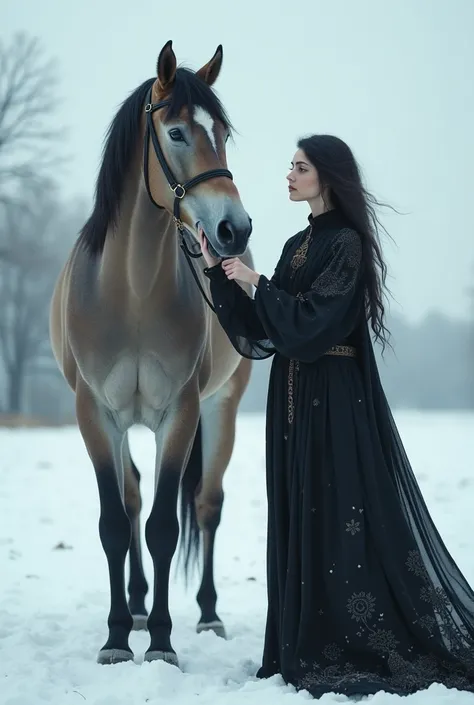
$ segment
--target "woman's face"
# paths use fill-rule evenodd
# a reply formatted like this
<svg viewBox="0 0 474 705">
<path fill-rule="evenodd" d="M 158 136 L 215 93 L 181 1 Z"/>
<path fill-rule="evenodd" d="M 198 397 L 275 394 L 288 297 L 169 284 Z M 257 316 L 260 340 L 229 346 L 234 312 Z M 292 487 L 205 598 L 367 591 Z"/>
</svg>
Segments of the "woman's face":
<svg viewBox="0 0 474 705">
<path fill-rule="evenodd" d="M 298 149 L 293 158 L 290 171 L 286 178 L 289 183 L 289 198 L 293 201 L 310 201 L 318 197 L 321 192 L 319 177 L 316 168 L 310 163 L 303 150 Z"/>
</svg>

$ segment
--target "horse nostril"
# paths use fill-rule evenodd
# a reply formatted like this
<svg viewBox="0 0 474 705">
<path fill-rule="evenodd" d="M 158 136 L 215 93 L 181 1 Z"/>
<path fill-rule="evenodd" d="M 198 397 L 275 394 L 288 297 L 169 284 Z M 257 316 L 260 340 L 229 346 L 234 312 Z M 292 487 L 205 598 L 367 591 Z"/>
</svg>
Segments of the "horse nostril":
<svg viewBox="0 0 474 705">
<path fill-rule="evenodd" d="M 219 224 L 217 230 L 217 236 L 220 242 L 225 245 L 231 244 L 234 240 L 234 232 L 232 226 L 230 222 L 226 220 L 222 220 Z"/>
</svg>

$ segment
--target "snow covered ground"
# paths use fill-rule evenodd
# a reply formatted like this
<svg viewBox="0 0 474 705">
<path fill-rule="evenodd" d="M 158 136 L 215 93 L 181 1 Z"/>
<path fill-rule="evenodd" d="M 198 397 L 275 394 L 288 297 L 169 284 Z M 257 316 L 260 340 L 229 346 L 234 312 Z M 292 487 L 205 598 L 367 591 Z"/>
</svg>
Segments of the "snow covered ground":
<svg viewBox="0 0 474 705">
<path fill-rule="evenodd" d="M 172 640 L 181 662 L 182 671 L 165 663 L 141 663 L 149 641 L 146 634 L 132 633 L 131 645 L 136 655 L 135 662 L 106 667 L 95 664 L 96 653 L 105 640 L 109 597 L 106 564 L 97 532 L 98 500 L 94 475 L 78 431 L 74 428 L 39 430 L 0 430 L 0 705 L 131 705 L 172 703 L 178 705 L 278 705 L 310 701 L 308 693 L 297 693 L 278 677 L 263 682 L 254 678 L 262 650 L 265 612 L 265 562 L 264 417 L 254 414 L 239 417 L 236 449 L 225 480 L 226 501 L 217 544 L 217 567 L 218 611 L 226 625 L 229 639 L 224 641 L 211 634 L 195 634 L 198 611 L 195 601 L 195 585 L 186 594 L 180 577 L 173 578 L 170 603 L 174 627 Z M 468 579 L 474 584 L 474 415 L 405 413 L 396 415 L 403 438 L 433 516 L 446 543 Z M 154 446 L 152 433 L 137 427 L 131 434 L 132 451 L 143 476 L 144 518 L 148 516 L 152 494 Z M 410 705 L 474 704 L 474 696 L 433 685 L 429 690 L 409 697 Z M 400 698 L 380 693 L 369 699 L 376 705 L 394 704 Z M 325 695 L 320 703 L 347 703 L 344 696 Z M 148 578 L 153 575 L 146 547 L 144 553 Z"/>
</svg>

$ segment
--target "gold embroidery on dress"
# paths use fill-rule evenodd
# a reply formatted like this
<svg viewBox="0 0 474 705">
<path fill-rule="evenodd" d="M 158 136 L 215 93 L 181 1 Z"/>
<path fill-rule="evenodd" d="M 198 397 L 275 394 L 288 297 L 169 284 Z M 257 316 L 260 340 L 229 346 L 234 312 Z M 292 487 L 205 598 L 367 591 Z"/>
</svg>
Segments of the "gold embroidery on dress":
<svg viewBox="0 0 474 705">
<path fill-rule="evenodd" d="M 309 230 L 304 241 L 296 251 L 291 261 L 290 265 L 292 270 L 293 270 L 292 274 L 306 262 L 307 257 L 307 253 L 311 239 L 312 233 L 312 227 L 310 224 Z"/>
<path fill-rule="evenodd" d="M 362 255 L 362 246 L 360 237 L 357 232 L 349 228 L 345 228 L 339 232 L 332 245 L 333 258 L 328 267 L 324 271 L 320 273 L 316 279 L 311 285 L 311 289 L 319 295 L 326 298 L 345 295 L 355 286 L 359 271 Z"/>
<path fill-rule="evenodd" d="M 299 362 L 297 359 L 296 361 L 292 359 L 289 363 L 288 376 L 288 422 L 291 426 L 294 418 L 294 404 L 295 388 L 296 376 L 299 371 Z"/>
</svg>

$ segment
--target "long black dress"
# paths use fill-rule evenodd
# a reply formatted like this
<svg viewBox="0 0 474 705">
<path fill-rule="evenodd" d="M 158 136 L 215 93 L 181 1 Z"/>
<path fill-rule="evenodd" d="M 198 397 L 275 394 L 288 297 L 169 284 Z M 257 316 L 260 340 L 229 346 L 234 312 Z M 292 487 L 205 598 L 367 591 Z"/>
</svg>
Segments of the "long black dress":
<svg viewBox="0 0 474 705">
<path fill-rule="evenodd" d="M 326 692 L 367 694 L 382 690 L 405 695 L 437 682 L 463 690 L 474 690 L 474 594 L 436 530 L 406 456 L 380 382 L 365 313 L 363 256 L 360 237 L 336 210 L 311 218 L 309 228 L 288 240 L 271 281 L 261 275 L 254 300 L 247 296 L 237 283 L 227 280 L 220 264 L 206 270 L 219 319 L 238 352 L 255 360 L 274 354 L 268 396 L 266 443 L 268 510 L 267 580 L 268 606 L 263 663 L 257 675 L 264 678 L 280 672 L 287 682 L 318 696 Z"/>
</svg>

